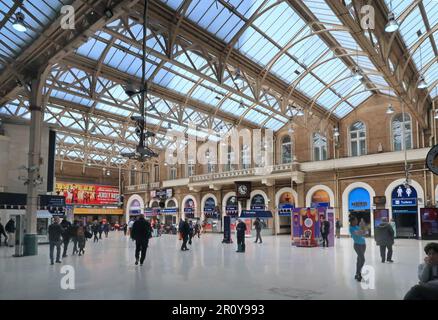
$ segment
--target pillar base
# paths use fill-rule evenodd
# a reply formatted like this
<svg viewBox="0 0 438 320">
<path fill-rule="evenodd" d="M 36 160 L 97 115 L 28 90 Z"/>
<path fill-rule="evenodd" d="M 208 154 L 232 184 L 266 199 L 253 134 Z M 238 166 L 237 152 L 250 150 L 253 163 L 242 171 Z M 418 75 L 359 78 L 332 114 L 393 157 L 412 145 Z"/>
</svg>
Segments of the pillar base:
<svg viewBox="0 0 438 320">
<path fill-rule="evenodd" d="M 29 256 L 38 255 L 38 236 L 35 234 L 26 234 L 24 235 L 23 244 L 23 256 Z"/>
</svg>

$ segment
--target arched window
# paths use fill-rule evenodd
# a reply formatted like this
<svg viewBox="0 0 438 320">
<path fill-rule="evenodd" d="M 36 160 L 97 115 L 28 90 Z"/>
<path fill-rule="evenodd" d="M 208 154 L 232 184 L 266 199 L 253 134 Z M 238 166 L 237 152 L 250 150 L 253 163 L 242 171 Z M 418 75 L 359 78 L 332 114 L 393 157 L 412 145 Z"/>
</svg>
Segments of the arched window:
<svg viewBox="0 0 438 320">
<path fill-rule="evenodd" d="M 281 154 L 282 164 L 292 163 L 292 144 L 291 137 L 288 135 L 287 135 L 283 137 L 281 141 Z"/>
<path fill-rule="evenodd" d="M 177 178 L 177 168 L 175 167 L 170 167 L 169 170 L 169 179 L 172 180 L 176 180 Z"/>
<path fill-rule="evenodd" d="M 241 158 L 240 156 L 241 163 L 241 167 L 242 169 L 246 169 L 250 168 L 251 164 L 251 157 L 250 150 L 249 146 L 245 144 L 241 146 Z"/>
<path fill-rule="evenodd" d="M 168 204 L 167 202 L 167 207 L 169 208 L 173 208 L 177 207 L 175 201 L 173 200 L 169 200 Z"/>
<path fill-rule="evenodd" d="M 356 122 L 350 126 L 350 152 L 352 157 L 364 155 L 366 154 L 366 128 L 363 122 L 359 121 L 357 122 Z"/>
<path fill-rule="evenodd" d="M 314 133 L 313 136 L 313 160 L 316 161 L 327 160 L 327 141 L 326 137 L 318 133 Z"/>
<path fill-rule="evenodd" d="M 412 149 L 412 129 L 411 118 L 409 114 L 405 113 L 403 118 L 403 114 L 398 114 L 393 117 L 392 122 L 392 143 L 394 151 L 398 151 Z M 405 138 L 403 142 L 403 123 L 404 125 L 404 132 Z"/>
</svg>

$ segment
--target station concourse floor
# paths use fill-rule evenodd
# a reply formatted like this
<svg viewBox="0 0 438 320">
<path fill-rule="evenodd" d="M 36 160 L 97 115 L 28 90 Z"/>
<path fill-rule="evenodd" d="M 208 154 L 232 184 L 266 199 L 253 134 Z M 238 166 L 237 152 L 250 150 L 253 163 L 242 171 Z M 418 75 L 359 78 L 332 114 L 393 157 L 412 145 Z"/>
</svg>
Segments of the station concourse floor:
<svg viewBox="0 0 438 320">
<path fill-rule="evenodd" d="M 62 264 L 49 265 L 49 245 L 39 245 L 38 256 L 13 258 L 14 248 L 0 247 L 0 266 L 1 282 L 0 299 L 36 299 L 40 300 L 75 299 L 128 299 L 181 300 L 222 299 L 228 300 L 289 299 L 308 300 L 317 299 L 346 299 L 350 300 L 375 299 L 402 299 L 405 293 L 418 282 L 417 267 L 424 257 L 423 247 L 428 242 L 413 240 L 395 240 L 393 264 L 381 264 L 379 250 L 372 239 L 367 239 L 366 264 L 375 269 L 375 289 L 363 289 L 361 284 L 354 280 L 356 258 L 351 239 L 342 237 L 333 248 L 292 248 L 289 235 L 264 237 L 263 244 L 254 244 L 254 238 L 246 238 L 246 253 L 236 253 L 236 244 L 221 244 L 222 234 L 203 234 L 200 239 L 195 238 L 189 252 L 180 252 L 181 241 L 174 235 L 164 235 L 150 240 L 146 261 L 143 266 L 135 266 L 134 250 L 135 244 L 120 232 L 115 231 L 98 243 L 88 240 L 85 249 L 85 256 L 71 256 L 72 244 L 68 248 L 69 256 L 63 259 Z M 72 265 L 75 271 L 75 290 L 61 290 L 61 265 Z"/>
</svg>

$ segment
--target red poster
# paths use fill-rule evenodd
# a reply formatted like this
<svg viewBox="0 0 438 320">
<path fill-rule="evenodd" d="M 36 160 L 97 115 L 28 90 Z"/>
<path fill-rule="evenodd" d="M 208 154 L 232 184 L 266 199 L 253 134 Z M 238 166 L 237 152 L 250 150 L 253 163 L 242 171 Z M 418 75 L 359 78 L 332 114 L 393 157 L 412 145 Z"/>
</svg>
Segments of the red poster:
<svg viewBox="0 0 438 320">
<path fill-rule="evenodd" d="M 106 205 L 110 204 L 114 205 L 118 204 L 119 191 L 117 187 L 96 185 L 79 184 L 71 183 L 66 183 L 60 182 L 56 184 L 56 193 L 59 195 L 63 195 L 66 199 L 66 204 L 76 204 L 99 205 Z"/>
</svg>

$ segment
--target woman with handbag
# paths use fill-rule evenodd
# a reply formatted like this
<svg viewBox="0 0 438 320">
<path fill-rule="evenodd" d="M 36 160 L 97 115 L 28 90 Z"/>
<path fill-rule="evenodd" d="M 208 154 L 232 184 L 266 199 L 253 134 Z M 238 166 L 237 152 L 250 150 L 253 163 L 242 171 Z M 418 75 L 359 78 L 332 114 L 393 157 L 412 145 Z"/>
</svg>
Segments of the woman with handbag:
<svg viewBox="0 0 438 320">
<path fill-rule="evenodd" d="M 77 239 L 78 243 L 79 253 L 78 255 L 80 256 L 85 253 L 84 250 L 87 238 L 91 238 L 92 236 L 91 232 L 87 230 L 82 221 L 80 224 L 80 225 L 77 230 Z"/>
</svg>

